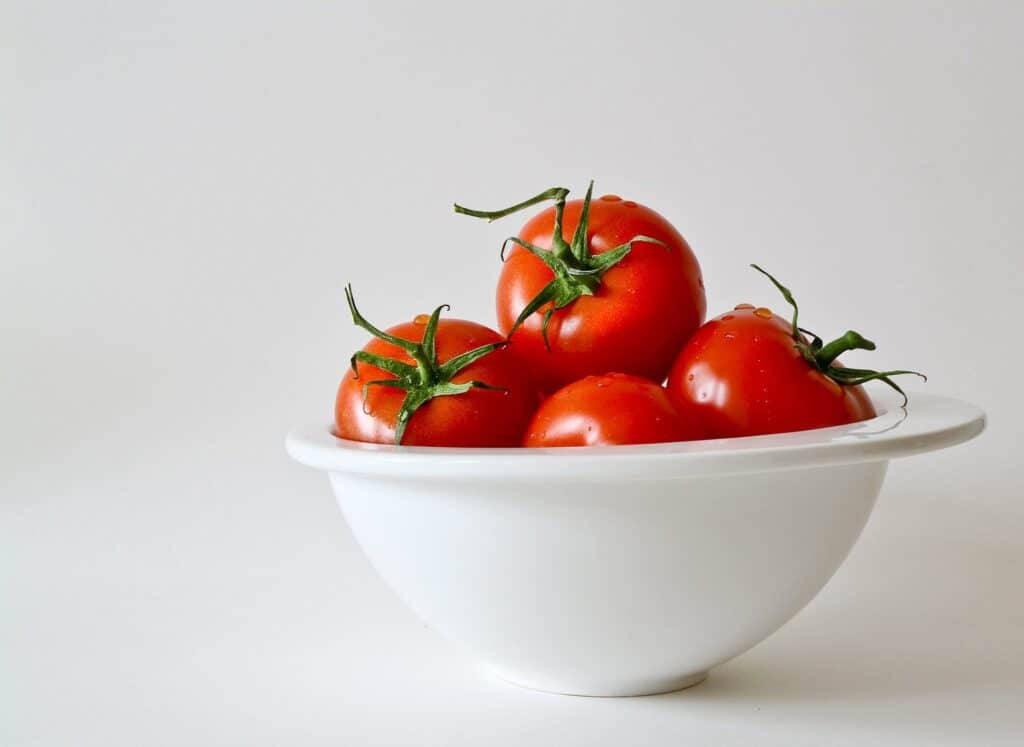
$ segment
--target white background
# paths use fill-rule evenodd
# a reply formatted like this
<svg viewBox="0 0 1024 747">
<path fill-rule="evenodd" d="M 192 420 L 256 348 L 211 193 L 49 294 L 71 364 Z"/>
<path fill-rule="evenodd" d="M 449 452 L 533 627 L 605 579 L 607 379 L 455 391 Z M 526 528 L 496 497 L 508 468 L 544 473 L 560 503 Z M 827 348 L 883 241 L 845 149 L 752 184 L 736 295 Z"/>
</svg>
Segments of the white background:
<svg viewBox="0 0 1024 747">
<path fill-rule="evenodd" d="M 0 745 L 350 745 L 851 744 L 1019 744 L 1024 727 L 1024 527 L 1020 472 L 1024 174 L 1024 11 L 1019 3 L 706 3 L 680 8 L 633 2 L 459 4 L 6 2 L 0 9 Z M 798 293 L 806 324 L 825 334 L 855 327 L 879 342 L 879 351 L 850 361 L 927 370 L 931 381 L 910 386 L 975 400 L 990 412 L 990 431 L 968 446 L 895 464 L 864 537 L 824 593 L 780 633 L 685 693 L 641 699 L 579 699 L 537 694 L 498 683 L 416 621 L 371 572 L 332 502 L 325 477 L 287 462 L 281 440 L 290 425 L 330 417 L 335 384 L 362 335 L 349 325 L 341 290 L 351 280 L 369 317 L 386 325 L 449 301 L 455 314 L 490 321 L 499 242 L 520 220 L 490 226 L 451 214 L 451 201 L 498 207 L 559 183 L 580 191 L 591 176 L 603 191 L 645 202 L 669 216 L 690 240 L 704 268 L 712 314 L 744 301 L 781 306 L 773 291 L 746 263 L 763 262 Z"/>
</svg>

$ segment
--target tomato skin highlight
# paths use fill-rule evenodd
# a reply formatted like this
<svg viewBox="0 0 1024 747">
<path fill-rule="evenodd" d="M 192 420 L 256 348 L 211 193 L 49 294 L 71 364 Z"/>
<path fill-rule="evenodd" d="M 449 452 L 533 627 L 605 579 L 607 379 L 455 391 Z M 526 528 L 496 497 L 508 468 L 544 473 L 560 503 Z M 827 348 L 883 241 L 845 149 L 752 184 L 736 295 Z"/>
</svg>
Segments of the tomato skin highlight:
<svg viewBox="0 0 1024 747">
<path fill-rule="evenodd" d="M 795 347 L 791 323 L 762 308 L 736 308 L 713 319 L 702 326 L 682 349 L 669 375 L 667 391 L 682 415 L 698 419 L 711 438 L 736 437 L 798 431 L 857 422 L 874 417 L 877 412 L 862 385 L 842 386 L 810 365 Z"/>
<path fill-rule="evenodd" d="M 544 400 L 529 424 L 523 444 L 528 447 L 619 445 L 681 441 L 702 438 L 705 434 L 695 421 L 682 419 L 662 386 L 646 379 L 619 373 L 612 373 L 580 379 L 562 388 Z"/>
<path fill-rule="evenodd" d="M 472 389 L 463 394 L 436 397 L 423 405 L 411 416 L 402 441 L 402 445 L 465 447 L 499 447 L 518 446 L 530 417 L 536 408 L 538 397 L 526 366 L 510 348 L 501 348 L 470 364 L 452 378 L 453 384 L 477 380 L 508 391 Z M 397 414 L 405 395 L 404 391 L 392 387 L 370 386 L 363 400 L 363 387 L 366 382 L 396 378 L 391 374 L 367 363 L 357 362 L 358 378 L 349 369 L 340 383 L 335 404 L 335 433 L 339 438 L 394 445 Z M 437 326 L 436 345 L 438 361 L 442 363 L 460 354 L 486 344 L 502 341 L 502 336 L 488 327 L 466 320 L 442 318 Z M 362 350 L 412 364 L 416 364 L 406 352 L 384 340 L 372 339 Z M 423 323 L 407 322 L 387 329 L 390 335 L 421 342 L 426 327 Z"/>
<path fill-rule="evenodd" d="M 668 248 L 647 242 L 636 242 L 627 257 L 603 274 L 594 296 L 582 296 L 570 305 L 553 313 L 548 328 L 549 350 L 545 347 L 542 332 L 543 308 L 529 317 L 511 337 L 511 345 L 528 364 L 542 391 L 549 392 L 588 375 L 618 371 L 662 382 L 681 346 L 703 321 L 707 306 L 699 263 L 682 235 L 660 214 L 642 205 L 610 196 L 591 201 L 588 230 L 591 252 L 597 256 L 643 234 L 664 242 Z M 497 285 L 496 305 L 499 330 L 508 335 L 520 313 L 554 276 L 541 259 L 519 246 L 510 246 Z M 517 236 L 528 242 L 550 250 L 555 214 L 553 206 L 536 215 L 524 225 Z M 569 242 L 578 224 L 583 200 L 566 201 L 562 234 Z"/>
</svg>

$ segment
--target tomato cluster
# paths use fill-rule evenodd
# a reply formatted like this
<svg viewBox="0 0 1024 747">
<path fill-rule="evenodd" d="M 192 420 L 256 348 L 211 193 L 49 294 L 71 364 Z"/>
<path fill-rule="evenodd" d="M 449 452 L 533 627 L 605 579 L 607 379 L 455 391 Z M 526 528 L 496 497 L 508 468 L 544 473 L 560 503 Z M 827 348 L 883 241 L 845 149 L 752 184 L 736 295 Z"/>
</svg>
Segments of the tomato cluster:
<svg viewBox="0 0 1024 747">
<path fill-rule="evenodd" d="M 620 445 L 768 434 L 845 424 L 873 417 L 876 413 L 863 384 L 876 378 L 903 393 L 890 377 L 912 371 L 877 371 L 844 367 L 837 357 L 850 349 L 874 349 L 874 344 L 852 330 L 828 343 L 798 325 L 798 307 L 790 291 L 759 267 L 793 309 L 790 321 L 765 308 L 743 303 L 705 323 L 706 299 L 700 267 L 687 241 L 662 215 L 638 203 L 609 194 L 592 200 L 592 182 L 583 200 L 567 200 L 567 189 L 554 188 L 504 210 L 482 211 L 455 206 L 456 212 L 492 221 L 547 201 L 552 201 L 504 243 L 496 297 L 499 332 L 471 321 L 440 318 L 445 306 L 383 331 L 361 316 L 349 287 L 346 295 L 354 323 L 374 335 L 368 344 L 354 355 L 339 388 L 335 408 L 336 435 L 351 440 L 410 445 L 479 447 Z"/>
</svg>

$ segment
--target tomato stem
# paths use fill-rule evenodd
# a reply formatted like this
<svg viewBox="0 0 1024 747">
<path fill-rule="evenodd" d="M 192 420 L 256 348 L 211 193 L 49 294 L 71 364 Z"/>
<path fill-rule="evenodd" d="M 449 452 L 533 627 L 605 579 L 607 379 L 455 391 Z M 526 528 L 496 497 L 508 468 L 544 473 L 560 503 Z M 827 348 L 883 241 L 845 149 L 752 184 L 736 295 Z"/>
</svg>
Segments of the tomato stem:
<svg viewBox="0 0 1024 747">
<path fill-rule="evenodd" d="M 839 355 L 850 350 L 859 349 L 871 351 L 876 349 L 875 343 L 865 338 L 855 331 L 849 329 L 840 337 L 822 346 L 814 355 L 819 367 L 823 370 L 827 369 Z"/>
<path fill-rule="evenodd" d="M 395 336 L 376 327 L 362 316 L 355 303 L 352 287 L 348 285 L 345 289 L 346 298 L 354 323 L 375 337 L 401 349 L 415 361 L 415 366 L 397 359 L 360 350 L 351 356 L 350 363 L 355 379 L 359 378 L 358 363 L 370 365 L 393 375 L 394 379 L 382 379 L 365 382 L 363 386 L 364 405 L 370 387 L 381 386 L 400 389 L 407 392 L 396 416 L 395 443 L 400 445 L 411 418 L 418 409 L 435 397 L 460 395 L 474 389 L 507 391 L 480 381 L 454 383 L 450 380 L 466 367 L 506 344 L 502 342 L 486 344 L 456 356 L 442 364 L 437 360 L 436 337 L 441 312 L 450 308 L 446 303 L 435 308 L 425 326 L 422 340 L 418 342 Z"/>
<path fill-rule="evenodd" d="M 888 385 L 903 396 L 903 406 L 907 404 L 908 398 L 905 392 L 890 377 L 897 375 L 909 374 L 918 376 L 927 382 L 927 377 L 919 372 L 908 370 L 877 371 L 866 369 L 855 369 L 834 365 L 840 355 L 850 350 L 858 349 L 871 351 L 876 349 L 875 343 L 853 330 L 847 330 L 844 334 L 827 344 L 816 334 L 798 325 L 799 308 L 790 290 L 781 284 L 776 278 L 756 264 L 750 266 L 767 277 L 780 292 L 793 309 L 793 314 L 791 322 L 794 345 L 808 364 L 823 373 L 838 384 L 846 386 L 858 385 L 873 380 L 879 380 Z M 805 334 L 811 337 L 810 343 L 806 340 Z"/>
<path fill-rule="evenodd" d="M 454 205 L 455 212 L 473 217 L 486 219 L 491 222 L 537 204 L 550 200 L 558 200 L 564 204 L 565 197 L 569 194 L 569 190 L 561 187 L 553 187 L 531 198 L 510 207 L 494 211 L 483 211 L 466 208 L 456 203 Z"/>
<path fill-rule="evenodd" d="M 554 221 L 550 249 L 537 246 L 515 236 L 507 238 L 502 244 L 501 257 L 504 262 L 507 245 L 512 243 L 531 253 L 547 265 L 554 277 L 523 309 L 508 332 L 508 338 L 533 314 L 543 310 L 541 333 L 545 348 L 550 351 L 548 327 L 554 311 L 567 307 L 584 295 L 594 295 L 601 284 L 601 276 L 624 259 L 632 250 L 634 242 L 654 243 L 670 250 L 669 246 L 660 240 L 647 236 L 638 235 L 621 245 L 595 256 L 591 255 L 588 232 L 589 215 L 594 183 L 591 179 L 584 198 L 579 219 L 570 241 L 566 241 L 563 232 L 563 217 L 568 189 L 559 187 L 549 189 L 529 199 L 507 208 L 493 211 L 474 210 L 455 204 L 455 212 L 492 221 L 547 200 L 554 200 Z"/>
</svg>

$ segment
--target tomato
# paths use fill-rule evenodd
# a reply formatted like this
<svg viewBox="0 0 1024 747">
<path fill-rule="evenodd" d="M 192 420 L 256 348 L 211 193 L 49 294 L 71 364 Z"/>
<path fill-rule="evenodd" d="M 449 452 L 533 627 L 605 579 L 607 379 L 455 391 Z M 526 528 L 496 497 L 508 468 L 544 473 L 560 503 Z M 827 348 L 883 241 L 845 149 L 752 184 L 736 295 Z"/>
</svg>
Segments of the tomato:
<svg viewBox="0 0 1024 747">
<path fill-rule="evenodd" d="M 767 309 L 741 306 L 704 324 L 690 340 L 679 356 L 669 376 L 667 387 L 680 410 L 700 420 L 711 437 L 743 436 L 802 430 L 854 422 L 875 416 L 874 407 L 861 386 L 843 386 L 809 365 L 795 347 L 790 325 Z"/>
<path fill-rule="evenodd" d="M 568 190 L 556 188 L 514 207 L 496 212 L 473 211 L 456 206 L 458 212 L 493 219 L 548 198 L 556 203 L 535 216 L 506 244 L 511 244 L 498 281 L 496 299 L 499 329 L 510 337 L 511 344 L 529 364 L 541 388 L 548 392 L 588 375 L 619 371 L 662 382 L 681 346 L 703 321 L 706 308 L 704 286 L 698 262 L 683 236 L 659 213 L 633 201 L 609 194 L 592 201 L 590 188 L 584 200 L 565 201 Z"/>
<path fill-rule="evenodd" d="M 698 419 L 711 438 L 745 436 L 804 430 L 845 424 L 875 417 L 876 411 L 862 384 L 871 379 L 879 379 L 903 393 L 888 377 L 912 371 L 875 371 L 845 368 L 835 360 L 840 353 L 857 348 L 871 350 L 876 346 L 852 330 L 826 345 L 814 334 L 810 341 L 797 326 L 797 307 L 789 291 L 768 275 L 795 309 L 792 321 L 785 320 L 764 307 L 742 304 L 704 324 L 682 349 L 669 375 L 667 390 L 682 414 Z"/>
<path fill-rule="evenodd" d="M 347 288 L 351 312 L 356 323 L 376 336 L 353 356 L 352 368 L 341 380 L 335 404 L 335 435 L 350 440 L 411 445 L 474 447 L 517 446 L 539 399 L 526 367 L 496 331 L 471 321 L 439 318 L 442 308 L 382 331 L 366 322 L 360 315 Z"/>
<path fill-rule="evenodd" d="M 560 389 L 545 400 L 534 415 L 527 429 L 523 445 L 529 447 L 614 445 L 680 441 L 701 438 L 704 432 L 694 421 L 681 418 L 662 386 L 647 379 L 620 373 L 612 373 L 583 378 Z"/>
</svg>

